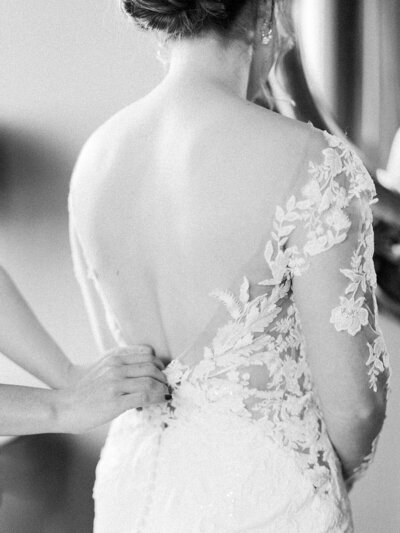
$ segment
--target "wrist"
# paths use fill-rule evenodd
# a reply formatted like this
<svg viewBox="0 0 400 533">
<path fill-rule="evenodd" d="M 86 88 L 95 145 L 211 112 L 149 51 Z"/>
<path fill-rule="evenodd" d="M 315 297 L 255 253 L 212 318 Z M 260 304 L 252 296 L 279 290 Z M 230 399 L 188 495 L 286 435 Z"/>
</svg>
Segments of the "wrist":
<svg viewBox="0 0 400 533">
<path fill-rule="evenodd" d="M 52 388 L 54 390 L 61 390 L 68 387 L 72 385 L 73 382 L 74 370 L 75 365 L 71 361 L 65 357 L 57 370 L 57 374 L 52 376 L 51 379 L 49 377 L 45 378 L 42 378 L 42 381 Z"/>
<path fill-rule="evenodd" d="M 66 387 L 71 387 L 73 386 L 83 377 L 87 370 L 85 366 L 81 365 L 75 364 L 71 362 L 67 369 L 66 375 L 65 386 Z"/>
<path fill-rule="evenodd" d="M 52 411 L 54 419 L 54 426 L 57 433 L 73 433 L 71 424 L 71 420 L 72 404 L 71 395 L 72 391 L 68 390 L 61 389 L 52 391 L 53 395 L 52 407 Z"/>
</svg>

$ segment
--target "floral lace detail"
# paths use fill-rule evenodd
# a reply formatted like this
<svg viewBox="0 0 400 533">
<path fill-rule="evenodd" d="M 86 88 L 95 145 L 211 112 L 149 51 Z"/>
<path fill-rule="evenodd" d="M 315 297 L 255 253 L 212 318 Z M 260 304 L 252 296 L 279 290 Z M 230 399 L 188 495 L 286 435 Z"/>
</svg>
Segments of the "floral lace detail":
<svg viewBox="0 0 400 533">
<path fill-rule="evenodd" d="M 308 270 L 314 257 L 344 242 L 357 225 L 357 240 L 348 264 L 339 269 L 343 286 L 327 315 L 335 331 L 348 333 L 352 338 L 365 338 L 366 371 L 371 388 L 376 391 L 389 372 L 388 354 L 378 325 L 375 295 L 376 279 L 373 263 L 373 234 L 370 204 L 374 201 L 375 189 L 372 181 L 357 155 L 343 142 L 324 131 L 323 162 L 309 161 L 308 177 L 298 195 L 292 194 L 283 205 L 276 207 L 271 233 L 263 251 L 267 273 L 265 280 L 251 282 L 245 275 L 237 292 L 216 289 L 210 294 L 222 303 L 229 317 L 203 351 L 202 357 L 195 365 L 186 365 L 183 359 L 174 359 L 164 371 L 169 383 L 172 400 L 138 410 L 129 410 L 113 422 L 113 431 L 102 460 L 96 496 L 101 502 L 98 508 L 107 517 L 103 531 L 110 531 L 120 520 L 120 514 L 125 513 L 127 523 L 135 519 L 121 492 L 121 486 L 136 492 L 138 505 L 143 498 L 142 521 L 157 516 L 160 510 L 153 501 L 153 515 L 148 507 L 159 489 L 164 504 L 175 469 L 184 474 L 193 461 L 193 470 L 182 476 L 182 492 L 179 496 L 179 506 L 188 486 L 204 474 L 204 491 L 196 494 L 202 497 L 223 479 L 209 476 L 208 463 L 213 458 L 215 464 L 222 456 L 214 453 L 220 444 L 220 423 L 227 438 L 224 444 L 240 435 L 236 453 L 251 449 L 246 461 L 228 462 L 234 481 L 227 494 L 220 492 L 211 503 L 220 509 L 223 502 L 232 502 L 231 510 L 260 501 L 258 508 L 265 508 L 264 490 L 266 486 L 278 487 L 277 520 L 282 519 L 282 527 L 276 526 L 275 531 L 333 531 L 350 533 L 352 529 L 348 497 L 341 473 L 341 465 L 330 441 L 308 364 L 305 337 L 293 290 L 294 280 Z M 93 270 L 83 268 L 76 274 L 85 285 L 90 277 L 106 311 L 108 326 L 120 346 L 124 344 L 123 332 Z M 280 498 L 284 499 L 288 481 L 301 496 L 299 508 L 291 507 L 283 513 Z M 196 505 L 195 512 L 210 524 L 209 528 L 193 527 L 193 531 L 223 531 L 212 520 L 208 499 L 204 497 L 207 507 Z M 348 487 L 365 471 L 373 458 L 378 439 L 374 440 L 372 450 L 348 481 Z M 88 264 L 77 238 L 79 234 L 73 226 L 74 262 Z M 272 467 L 261 480 L 254 477 L 265 458 L 270 453 Z M 129 531 L 160 531 L 141 522 L 138 528 L 129 524 Z M 276 458 L 289 474 L 287 478 L 274 468 Z M 176 468 L 177 458 L 192 455 L 182 468 Z M 243 478 L 249 486 L 244 497 Z M 304 512 L 301 528 L 299 514 L 302 508 Z M 203 462 L 196 463 L 204 454 L 208 454 Z M 204 453 L 204 443 L 212 444 Z M 192 451 L 197 439 L 200 447 Z M 170 464 L 172 470 L 162 469 Z M 224 522 L 228 515 L 222 512 Z"/>
<path fill-rule="evenodd" d="M 376 202 L 374 183 L 357 154 L 347 145 L 337 137 L 326 132 L 322 132 L 330 145 L 322 151 L 325 160 L 319 165 L 314 162 L 309 162 L 309 172 L 312 178 L 302 189 L 303 200 L 297 202 L 294 196 L 290 197 L 286 205 L 286 213 L 279 205 L 276 209 L 272 240 L 268 241 L 265 250 L 265 258 L 273 275 L 272 279 L 260 283 L 267 285 L 278 283 L 286 276 L 300 275 L 309 265 L 309 258 L 329 249 L 336 244 L 343 242 L 351 225 L 351 221 L 345 211 L 354 199 L 360 199 L 363 211 L 358 244 L 352 255 L 350 268 L 339 269 L 342 274 L 349 279 L 344 296 L 339 297 L 340 305 L 332 310 L 330 321 L 338 331 L 345 331 L 354 336 L 368 323 L 374 337 L 372 343 L 367 344 L 370 355 L 365 365 L 369 366 L 370 386 L 377 391 L 377 376 L 389 368 L 388 353 L 380 330 L 377 324 L 369 324 L 369 316 L 366 304 L 365 292 L 372 295 L 374 307 L 372 315 L 376 318 L 377 312 L 374 291 L 376 287 L 376 277 L 373 260 L 374 242 L 371 210 L 368 206 Z M 301 220 L 307 232 L 307 240 L 301 253 L 296 246 L 283 248 L 295 227 L 291 222 Z"/>
<path fill-rule="evenodd" d="M 373 290 L 377 283 L 372 259 L 373 251 L 372 215 L 369 205 L 374 202 L 375 188 L 372 180 L 356 154 L 344 143 L 333 135 L 323 132 L 329 146 L 322 151 L 323 163 L 309 162 L 309 180 L 302 188 L 300 201 L 293 195 L 286 201 L 285 209 L 277 205 L 270 239 L 265 246 L 264 255 L 270 275 L 256 284 L 266 287 L 266 293 L 251 299 L 249 278 L 244 277 L 237 297 L 230 291 L 214 290 L 210 295 L 219 299 L 225 306 L 230 318 L 228 323 L 219 328 L 211 344 L 204 348 L 203 358 L 191 369 L 176 359 L 165 371 L 175 394 L 169 405 L 170 422 L 184 411 L 187 415 L 188 397 L 191 402 L 191 409 L 206 408 L 211 401 L 215 408 L 228 409 L 262 426 L 271 438 L 295 457 L 300 468 L 320 493 L 331 496 L 335 482 L 333 472 L 338 471 L 338 460 L 329 439 L 316 395 L 313 390 L 311 375 L 307 364 L 300 318 L 292 293 L 291 280 L 309 268 L 311 258 L 329 249 L 345 240 L 352 223 L 348 213 L 355 201 L 361 204 L 361 217 L 358 244 L 353 253 L 350 266 L 339 271 L 349 280 L 343 295 L 339 295 L 339 305 L 332 310 L 330 321 L 337 331 L 346 331 L 354 337 L 362 328 L 368 328 L 371 341 L 366 345 L 370 355 L 366 362 L 371 386 L 376 392 L 378 374 L 388 370 L 388 356 L 384 341 L 376 322 L 372 322 L 367 304 L 366 293 L 370 295 L 374 306 L 371 316 L 376 317 L 376 303 Z M 297 228 L 301 228 L 306 237 L 303 246 L 289 245 L 289 238 Z M 364 472 L 373 458 L 376 442 L 374 448 L 357 471 L 355 477 Z"/>
</svg>

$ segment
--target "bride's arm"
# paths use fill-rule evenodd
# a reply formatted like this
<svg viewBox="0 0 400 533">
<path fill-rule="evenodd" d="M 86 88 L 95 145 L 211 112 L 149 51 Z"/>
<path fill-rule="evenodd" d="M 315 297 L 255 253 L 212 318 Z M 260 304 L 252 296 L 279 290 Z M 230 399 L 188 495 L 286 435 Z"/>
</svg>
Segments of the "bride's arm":
<svg viewBox="0 0 400 533">
<path fill-rule="evenodd" d="M 307 271 L 300 276 L 293 279 L 294 298 L 299 312 L 306 343 L 306 355 L 312 374 L 315 389 L 319 399 L 330 438 L 341 460 L 346 479 L 354 474 L 373 451 L 375 440 L 379 434 L 385 417 L 388 373 L 386 348 L 377 323 L 377 310 L 373 289 L 367 282 L 363 288 L 360 274 L 359 288 L 354 296 L 347 288 L 351 281 L 347 285 L 343 270 L 350 275 L 357 251 L 358 233 L 357 229 L 359 216 L 353 215 L 351 227 L 344 242 L 321 254 L 312 257 Z M 354 280 L 358 277 L 354 271 Z"/>
<path fill-rule="evenodd" d="M 70 193 L 69 200 L 69 232 L 70 244 L 73 266 L 75 277 L 79 285 L 91 327 L 92 332 L 97 346 L 103 353 L 115 348 L 119 345 L 110 330 L 110 324 L 107 319 L 107 314 L 106 308 L 95 285 L 94 279 L 87 263 L 75 223 L 75 219 L 72 198 L 72 193 Z M 108 319 L 113 320 L 109 315 Z"/>
<path fill-rule="evenodd" d="M 21 294 L 4 268 L 0 266 L 0 352 L 46 384 L 53 388 L 62 388 L 68 385 L 71 377 L 70 373 L 72 366 L 71 362 L 62 351 L 55 341 L 43 327 Z"/>
<path fill-rule="evenodd" d="M 293 279 L 293 294 L 299 313 L 306 344 L 306 354 L 330 438 L 341 460 L 346 477 L 350 477 L 367 466 L 373 456 L 377 439 L 385 417 L 389 370 L 388 355 L 378 322 L 378 313 L 375 295 L 376 279 L 373 261 L 374 237 L 373 233 L 371 204 L 375 193 L 373 182 L 358 156 L 346 145 L 333 136 L 326 137 L 308 167 L 310 178 L 303 190 L 303 201 L 297 217 L 297 228 L 288 243 L 303 251 L 305 266 Z"/>
</svg>

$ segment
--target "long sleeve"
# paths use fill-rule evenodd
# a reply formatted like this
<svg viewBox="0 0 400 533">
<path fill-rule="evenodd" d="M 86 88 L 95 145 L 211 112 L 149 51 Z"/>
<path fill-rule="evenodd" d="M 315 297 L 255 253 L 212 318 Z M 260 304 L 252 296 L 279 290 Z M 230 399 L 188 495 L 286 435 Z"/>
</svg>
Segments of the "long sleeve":
<svg viewBox="0 0 400 533">
<path fill-rule="evenodd" d="M 290 224 L 290 233 L 285 252 L 292 262 L 292 283 L 294 300 L 299 313 L 307 357 L 330 437 L 340 456 L 345 457 L 347 476 L 354 478 L 364 470 L 372 459 L 383 420 L 388 389 L 389 367 L 388 353 L 378 323 L 378 315 L 375 295 L 376 279 L 373 261 L 374 242 L 371 205 L 374 201 L 375 191 L 373 181 L 359 158 L 349 146 L 335 136 L 323 131 L 307 159 L 307 178 L 301 189 L 301 199 L 293 204 L 292 209 L 282 214 L 282 225 Z"/>
</svg>

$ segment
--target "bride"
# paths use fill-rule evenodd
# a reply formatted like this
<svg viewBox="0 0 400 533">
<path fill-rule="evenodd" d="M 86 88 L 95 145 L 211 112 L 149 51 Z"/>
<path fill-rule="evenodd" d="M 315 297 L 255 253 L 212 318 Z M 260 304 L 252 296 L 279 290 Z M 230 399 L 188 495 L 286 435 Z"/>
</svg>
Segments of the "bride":
<svg viewBox="0 0 400 533">
<path fill-rule="evenodd" d="M 118 112 L 88 138 L 74 168 L 69 199 L 71 240 L 75 268 L 99 345 L 103 351 L 136 344 L 147 344 L 166 366 L 161 370 L 148 363 L 148 377 L 132 377 L 132 389 L 141 378 L 140 409 L 129 409 L 113 421 L 96 470 L 94 533 L 277 533 L 353 532 L 348 490 L 372 459 L 385 414 L 389 369 L 387 352 L 377 321 L 371 204 L 375 195 L 374 183 L 358 157 L 343 140 L 311 126 L 279 115 L 247 100 L 248 85 L 263 78 L 285 46 L 285 0 L 125 0 L 125 12 L 144 28 L 157 31 L 170 48 L 169 69 L 162 82 L 144 97 Z"/>
</svg>

